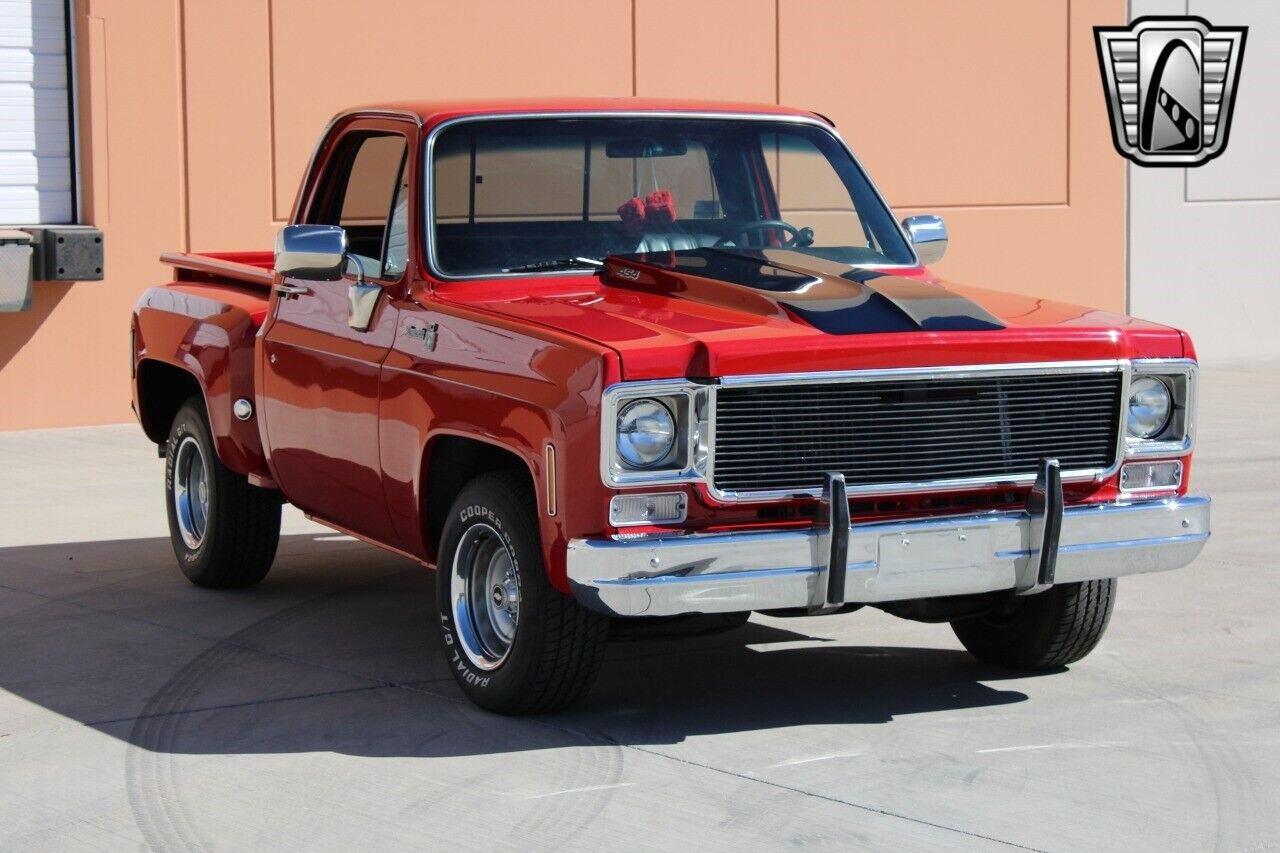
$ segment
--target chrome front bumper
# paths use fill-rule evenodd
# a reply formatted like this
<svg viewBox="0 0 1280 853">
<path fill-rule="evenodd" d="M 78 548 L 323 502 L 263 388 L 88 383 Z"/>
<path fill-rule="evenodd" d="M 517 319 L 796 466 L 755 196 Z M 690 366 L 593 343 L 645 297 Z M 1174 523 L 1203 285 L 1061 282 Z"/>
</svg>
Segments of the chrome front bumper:
<svg viewBox="0 0 1280 853">
<path fill-rule="evenodd" d="M 567 547 L 568 577 L 577 599 L 590 608 L 615 616 L 653 616 L 792 608 L 820 609 L 845 603 L 874 602 L 1001 591 L 1036 592 L 1055 584 L 1174 569 L 1187 565 L 1197 556 L 1210 534 L 1210 498 L 1191 497 L 1055 508 L 1052 476 L 1047 501 L 1041 489 L 1025 510 L 851 525 L 837 510 L 824 527 L 799 531 L 699 534 L 633 539 L 573 539 Z M 828 484 L 828 496 L 837 491 L 836 507 L 844 486 Z"/>
</svg>

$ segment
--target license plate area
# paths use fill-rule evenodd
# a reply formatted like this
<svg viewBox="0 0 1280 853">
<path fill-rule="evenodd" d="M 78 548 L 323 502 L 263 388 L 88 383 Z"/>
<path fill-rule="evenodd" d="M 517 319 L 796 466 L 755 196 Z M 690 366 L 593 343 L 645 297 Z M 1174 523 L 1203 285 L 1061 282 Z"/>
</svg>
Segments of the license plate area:
<svg viewBox="0 0 1280 853">
<path fill-rule="evenodd" d="M 991 528 L 978 526 L 974 527 L 960 527 L 922 532 L 881 535 L 878 544 L 878 562 L 882 573 L 896 574 L 953 569 L 957 570 L 970 569 L 985 565 L 991 553 Z"/>
</svg>

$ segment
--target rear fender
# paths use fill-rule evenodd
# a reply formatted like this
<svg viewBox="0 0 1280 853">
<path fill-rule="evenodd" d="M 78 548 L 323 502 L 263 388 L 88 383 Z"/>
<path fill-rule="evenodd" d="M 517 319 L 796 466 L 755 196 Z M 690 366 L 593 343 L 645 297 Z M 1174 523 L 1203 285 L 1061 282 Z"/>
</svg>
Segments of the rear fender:
<svg viewBox="0 0 1280 853">
<path fill-rule="evenodd" d="M 166 390 L 161 383 L 172 381 L 173 373 L 153 368 L 157 363 L 189 373 L 203 396 L 218 455 L 226 466 L 237 473 L 269 479 L 256 412 L 247 420 L 236 419 L 231 409 L 237 399 L 253 400 L 256 335 L 266 311 L 267 298 L 233 286 L 178 283 L 145 291 L 134 309 L 134 407 L 150 440 L 160 443 L 166 440 L 171 421 L 166 419 L 167 408 L 159 400 Z"/>
</svg>

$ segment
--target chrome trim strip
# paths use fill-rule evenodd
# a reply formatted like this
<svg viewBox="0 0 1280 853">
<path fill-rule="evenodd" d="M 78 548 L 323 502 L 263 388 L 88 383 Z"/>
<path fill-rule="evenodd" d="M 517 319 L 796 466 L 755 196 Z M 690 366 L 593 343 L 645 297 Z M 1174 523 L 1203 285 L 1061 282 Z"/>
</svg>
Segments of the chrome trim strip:
<svg viewBox="0 0 1280 853">
<path fill-rule="evenodd" d="M 458 124 L 482 121 L 526 119 L 589 119 L 612 118 L 643 119 L 703 119 L 741 121 L 766 121 L 784 124 L 800 124 L 818 128 L 832 136 L 847 153 L 897 229 L 914 262 L 909 264 L 857 265 L 861 269 L 914 269 L 922 265 L 908 236 L 893 214 L 893 210 L 871 176 L 833 125 L 815 116 L 761 113 L 686 111 L 673 110 L 667 111 L 633 109 L 612 111 L 583 111 L 573 110 L 530 112 L 501 112 L 479 113 L 451 118 L 439 123 L 430 130 L 424 143 L 422 176 L 423 200 L 422 236 L 428 271 L 441 282 L 565 276 L 565 270 L 523 273 L 493 273 L 466 275 L 452 275 L 441 272 L 436 256 L 434 229 L 433 156 L 436 139 L 443 130 Z"/>
<path fill-rule="evenodd" d="M 1117 540 L 1106 542 L 1080 544 L 1060 547 L 1060 553 L 1075 553 L 1099 550 L 1118 549 L 1156 545 L 1205 542 L 1210 538 L 1210 533 L 1200 533 L 1140 539 Z M 996 552 L 996 556 L 1001 558 L 1016 557 L 1031 557 L 1039 554 L 1039 549 L 1028 549 Z"/>
<path fill-rule="evenodd" d="M 719 573 L 715 576 L 719 580 L 750 580 L 797 575 L 817 574 L 821 571 L 818 567 L 799 567 L 759 570 L 748 570 Z M 648 579 L 655 583 L 668 584 L 695 583 L 705 581 L 705 577 L 700 575 L 667 575 Z M 633 585 L 638 578 L 617 578 L 597 581 L 600 585 Z"/>
<path fill-rule="evenodd" d="M 823 581 L 828 537 L 820 527 L 767 532 L 694 534 L 635 539 L 574 539 L 567 544 L 567 575 L 575 595 L 585 606 L 615 616 L 669 615 L 822 606 L 829 596 Z M 940 596 L 1013 591 L 1026 563 L 1037 559 L 1030 515 L 1021 511 L 877 522 L 849 527 L 849 564 L 841 601 L 878 602 Z M 1194 560 L 1210 536 L 1210 499 L 1197 497 L 1069 507 L 1064 511 L 1055 583 L 1068 583 L 1180 568 Z M 909 552 L 901 542 L 910 538 Z"/>
<path fill-rule="evenodd" d="M 1051 362 L 1022 362 L 1006 364 L 988 364 L 922 367 L 800 373 L 762 374 L 725 377 L 719 381 L 723 386 L 765 386 L 773 384 L 857 382 L 907 378 L 911 379 L 960 378 L 1006 375 L 1073 373 L 1103 373 L 1125 368 L 1130 362 L 1124 359 L 1109 359 Z"/>
<path fill-rule="evenodd" d="M 550 517 L 556 517 L 558 508 L 556 451 L 553 444 L 549 442 L 545 444 L 544 455 L 545 480 L 546 498 L 546 514 Z"/>
</svg>

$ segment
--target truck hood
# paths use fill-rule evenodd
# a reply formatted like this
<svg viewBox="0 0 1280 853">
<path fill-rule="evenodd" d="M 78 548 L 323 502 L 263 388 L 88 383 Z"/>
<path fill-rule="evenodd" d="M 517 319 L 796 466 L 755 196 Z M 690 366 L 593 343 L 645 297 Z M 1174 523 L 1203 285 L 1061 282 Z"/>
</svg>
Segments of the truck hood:
<svg viewBox="0 0 1280 853">
<path fill-rule="evenodd" d="M 518 293 L 489 291 L 482 305 L 489 310 L 592 340 L 618 351 L 625 380 L 921 366 L 1184 356 L 1183 339 L 1177 330 L 1101 310 L 943 282 L 921 267 L 895 270 L 858 267 L 787 249 L 706 249 L 609 257 L 598 277 L 577 275 L 540 281 Z"/>
</svg>

